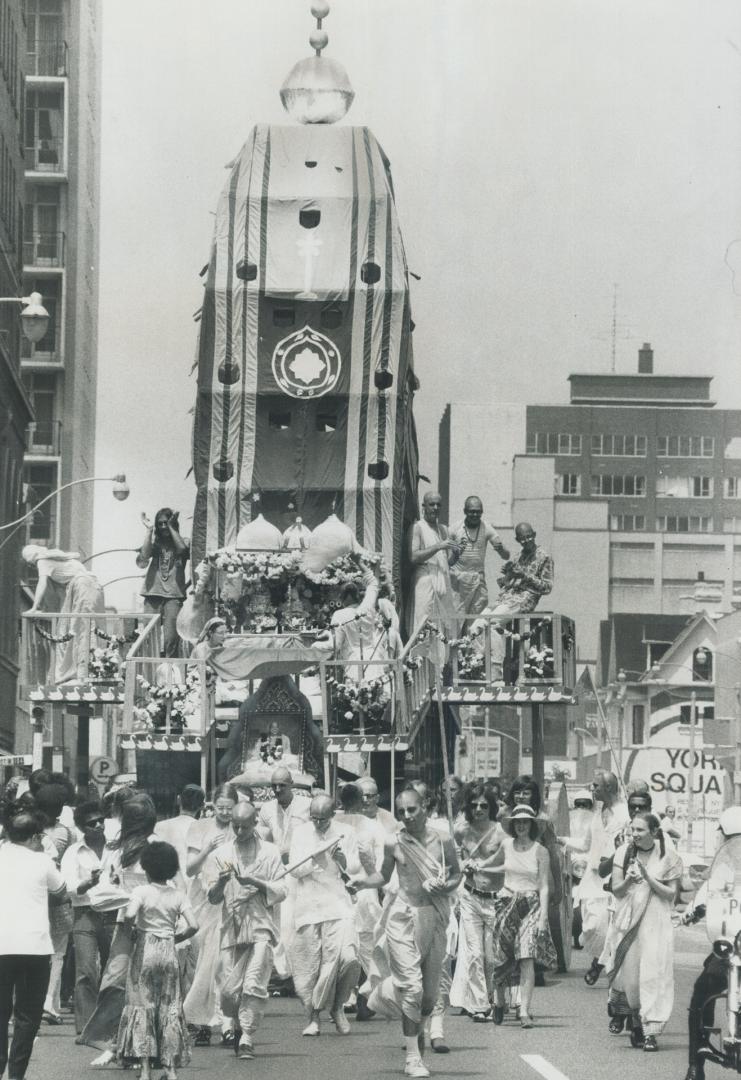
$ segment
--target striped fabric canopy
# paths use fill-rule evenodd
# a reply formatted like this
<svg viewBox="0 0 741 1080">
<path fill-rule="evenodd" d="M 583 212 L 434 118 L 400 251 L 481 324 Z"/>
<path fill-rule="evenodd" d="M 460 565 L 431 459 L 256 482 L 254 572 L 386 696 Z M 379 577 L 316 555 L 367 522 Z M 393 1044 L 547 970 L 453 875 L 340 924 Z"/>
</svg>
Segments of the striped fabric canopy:
<svg viewBox="0 0 741 1080">
<path fill-rule="evenodd" d="M 198 391 L 193 434 L 193 459 L 197 490 L 193 538 L 194 564 L 207 552 L 235 543 L 239 529 L 260 511 L 283 531 L 299 513 L 312 528 L 335 510 L 365 548 L 382 552 L 399 586 L 404 532 L 416 515 L 417 453 L 412 410 L 414 386 L 407 268 L 387 159 L 368 128 L 257 125 L 235 162 L 219 203 L 206 287 L 198 354 Z"/>
</svg>

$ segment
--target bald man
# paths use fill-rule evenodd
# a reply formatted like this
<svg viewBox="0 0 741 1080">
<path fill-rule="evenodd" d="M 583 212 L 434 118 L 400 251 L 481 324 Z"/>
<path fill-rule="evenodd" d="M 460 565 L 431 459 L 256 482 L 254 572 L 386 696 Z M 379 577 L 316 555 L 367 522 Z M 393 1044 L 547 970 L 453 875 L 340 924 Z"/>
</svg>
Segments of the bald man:
<svg viewBox="0 0 741 1080">
<path fill-rule="evenodd" d="M 437 492 L 429 492 L 424 495 L 422 506 L 423 517 L 411 527 L 409 543 L 409 558 L 415 573 L 414 584 L 413 611 L 410 623 L 413 633 L 417 631 L 429 620 L 449 637 L 457 637 L 457 608 L 452 586 L 449 567 L 457 561 L 460 551 L 455 541 L 449 537 L 446 527 L 439 522 L 442 500 Z"/>
<path fill-rule="evenodd" d="M 271 786 L 274 797 L 260 806 L 257 829 L 261 837 L 278 847 L 284 864 L 288 863 L 294 827 L 308 821 L 310 800 L 306 797 L 295 793 L 293 775 L 286 766 L 277 766 L 271 774 Z M 295 879 L 290 876 L 286 879 L 287 893 L 286 898 L 276 913 L 280 927 L 280 941 L 274 952 L 274 963 L 278 979 L 286 980 L 291 977 L 290 952 L 294 928 Z"/>
<path fill-rule="evenodd" d="M 286 883 L 278 879 L 283 870 L 279 849 L 257 834 L 257 810 L 251 803 L 239 802 L 232 811 L 232 837 L 215 849 L 212 865 L 219 871 L 209 885 L 208 899 L 211 904 L 221 904 L 220 952 L 223 975 L 221 986 L 221 1008 L 224 1014 L 232 1018 L 241 1030 L 237 1051 L 239 1058 L 254 1058 L 254 1036 L 263 1017 L 273 963 L 273 950 L 279 939 L 275 908 L 286 896 Z"/>
<path fill-rule="evenodd" d="M 349 1034 L 350 1026 L 344 1013 L 344 1005 L 357 984 L 360 968 L 353 902 L 345 882 L 347 866 L 366 865 L 373 871 L 373 866 L 360 851 L 352 828 L 336 822 L 334 801 L 327 795 L 316 795 L 311 801 L 309 822 L 298 826 L 294 832 L 290 855 L 291 871 L 297 881 L 291 963 L 295 989 L 305 1008 L 307 1023 L 303 1031 L 304 1036 L 320 1035 L 320 1013 L 327 1008 L 339 1035 Z"/>
<path fill-rule="evenodd" d="M 465 501 L 463 519 L 454 525 L 450 531 L 450 535 L 460 548 L 460 557 L 451 569 L 451 579 L 458 596 L 462 612 L 467 616 L 479 615 L 488 606 L 488 590 L 485 573 L 486 556 L 489 545 L 504 560 L 510 559 L 510 554 L 495 529 L 483 519 L 483 503 L 477 496 L 469 496 Z"/>
<path fill-rule="evenodd" d="M 386 910 L 385 935 L 390 974 L 376 984 L 369 1000 L 370 1007 L 388 1017 L 401 1017 L 406 1046 L 405 1076 L 424 1077 L 431 1075 L 422 1060 L 422 1036 L 425 1019 L 431 1015 L 438 997 L 450 909 L 450 899 L 462 879 L 454 842 L 429 828 L 423 798 L 415 789 L 402 791 L 395 802 L 402 827 L 396 837 L 386 840 L 383 863 L 379 872 L 354 880 L 359 889 L 376 889 L 388 883 L 395 869 L 398 876 L 398 892 Z"/>
</svg>

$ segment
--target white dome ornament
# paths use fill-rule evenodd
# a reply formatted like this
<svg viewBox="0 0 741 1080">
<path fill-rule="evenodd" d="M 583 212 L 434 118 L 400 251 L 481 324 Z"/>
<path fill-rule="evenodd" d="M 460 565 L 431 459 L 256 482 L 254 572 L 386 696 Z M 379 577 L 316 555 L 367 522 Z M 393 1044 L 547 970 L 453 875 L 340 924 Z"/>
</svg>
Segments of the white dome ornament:
<svg viewBox="0 0 741 1080">
<path fill-rule="evenodd" d="M 257 517 L 241 528 L 237 536 L 236 547 L 241 550 L 264 551 L 271 551 L 280 550 L 282 543 L 282 536 L 279 530 L 264 518 L 261 512 Z"/>
<path fill-rule="evenodd" d="M 304 564 L 310 572 L 319 572 L 339 557 L 362 550 L 350 528 L 345 524 L 333 513 L 312 531 L 308 549 L 304 556 Z"/>
<path fill-rule="evenodd" d="M 322 28 L 322 21 L 329 13 L 329 4 L 320 0 L 315 0 L 311 7 L 312 15 L 317 19 L 317 25 L 310 35 L 309 41 L 316 55 L 300 61 L 291 69 L 279 93 L 285 109 L 294 120 L 304 124 L 328 124 L 336 122 L 344 117 L 352 104 L 355 95 L 344 67 L 336 60 L 323 57 L 322 52 L 328 44 L 328 35 Z"/>
<path fill-rule="evenodd" d="M 282 536 L 282 549 L 290 551 L 294 551 L 298 550 L 303 551 L 307 549 L 311 540 L 311 531 L 304 525 L 300 516 L 297 516 L 294 523 L 285 530 Z"/>
</svg>

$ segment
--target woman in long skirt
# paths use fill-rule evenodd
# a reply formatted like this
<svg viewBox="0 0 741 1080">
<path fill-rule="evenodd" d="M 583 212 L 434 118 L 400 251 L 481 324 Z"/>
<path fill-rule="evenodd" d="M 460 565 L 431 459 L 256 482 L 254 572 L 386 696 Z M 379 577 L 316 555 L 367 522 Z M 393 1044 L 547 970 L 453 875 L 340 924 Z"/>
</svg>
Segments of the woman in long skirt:
<svg viewBox="0 0 741 1080">
<path fill-rule="evenodd" d="M 124 916 L 124 921 L 135 927 L 135 945 L 127 978 L 125 1004 L 118 1029 L 117 1055 L 122 1064 L 137 1062 L 141 1064 L 140 1080 L 150 1080 L 151 1060 L 157 1060 L 165 1068 L 167 1080 L 176 1080 L 176 1067 L 188 1063 L 190 1056 L 189 1039 L 182 1006 L 179 967 L 175 944 L 193 936 L 198 929 L 185 893 L 171 884 L 180 867 L 175 847 L 165 842 L 153 840 L 142 854 L 140 862 L 149 884 L 134 888 Z M 176 934 L 179 919 L 184 921 L 186 929 Z"/>
<path fill-rule="evenodd" d="M 537 817 L 531 806 L 519 805 L 514 808 L 507 822 L 508 837 L 504 839 L 498 852 L 487 863 L 490 867 L 504 865 L 504 884 L 495 900 L 496 923 L 493 935 L 493 956 L 495 989 L 506 985 L 515 971 L 519 971 L 520 985 L 520 1019 L 522 1028 L 531 1028 L 533 1024 L 530 1013 L 535 977 L 535 962 L 547 969 L 555 969 L 557 960 L 548 924 L 549 872 L 548 852 L 537 839 L 538 831 Z"/>
<path fill-rule="evenodd" d="M 656 816 L 649 812 L 639 812 L 633 817 L 631 825 L 632 842 L 619 847 L 613 859 L 612 890 L 617 902 L 611 939 L 612 953 L 606 966 L 610 987 L 610 1004 L 613 1011 L 622 1012 L 627 1006 L 633 1018 L 631 1045 L 649 1052 L 658 1050 L 657 1039 L 671 1015 L 674 997 L 673 950 L 673 930 L 671 915 L 682 874 L 682 862 L 675 850 L 666 845 Z"/>
</svg>

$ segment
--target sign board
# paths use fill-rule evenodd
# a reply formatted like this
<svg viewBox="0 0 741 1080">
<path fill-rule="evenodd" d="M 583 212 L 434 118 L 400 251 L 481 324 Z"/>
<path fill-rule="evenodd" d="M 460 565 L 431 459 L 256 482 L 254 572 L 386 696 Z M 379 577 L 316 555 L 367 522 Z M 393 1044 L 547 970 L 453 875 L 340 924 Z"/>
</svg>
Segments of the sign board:
<svg viewBox="0 0 741 1080">
<path fill-rule="evenodd" d="M 91 760 L 90 765 L 90 776 L 93 781 L 100 785 L 105 785 L 109 779 L 116 775 L 120 770 L 118 763 L 112 758 L 105 756 L 100 756 Z"/>
<path fill-rule="evenodd" d="M 0 756 L 0 767 L 21 766 L 28 766 L 33 764 L 33 756 L 29 754 L 27 755 L 10 755 Z"/>
<path fill-rule="evenodd" d="M 474 772 L 476 776 L 487 777 L 497 777 L 501 775 L 502 759 L 502 740 L 500 735 L 489 735 L 488 740 L 486 736 L 476 734 L 474 738 Z"/>
</svg>

